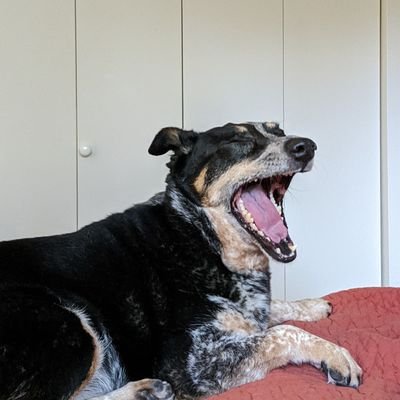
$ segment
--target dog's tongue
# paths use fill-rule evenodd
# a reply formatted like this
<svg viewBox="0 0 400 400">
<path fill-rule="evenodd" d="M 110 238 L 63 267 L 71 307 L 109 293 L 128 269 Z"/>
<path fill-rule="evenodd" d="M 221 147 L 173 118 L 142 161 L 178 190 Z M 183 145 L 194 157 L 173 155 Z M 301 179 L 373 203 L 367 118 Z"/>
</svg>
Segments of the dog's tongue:
<svg viewBox="0 0 400 400">
<path fill-rule="evenodd" d="M 243 201 L 246 208 L 251 214 L 258 229 L 264 232 L 264 234 L 270 238 L 273 242 L 278 243 L 283 239 L 285 239 L 288 235 L 288 230 L 282 221 L 281 216 L 274 204 L 270 201 L 260 184 L 251 186 L 242 192 L 240 197 Z"/>
</svg>

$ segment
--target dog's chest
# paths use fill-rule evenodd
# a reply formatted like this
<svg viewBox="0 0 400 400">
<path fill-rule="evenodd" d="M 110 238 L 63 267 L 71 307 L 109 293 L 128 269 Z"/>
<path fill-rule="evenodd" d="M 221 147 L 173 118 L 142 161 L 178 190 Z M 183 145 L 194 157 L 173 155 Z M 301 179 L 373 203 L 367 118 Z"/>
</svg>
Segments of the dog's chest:
<svg viewBox="0 0 400 400">
<path fill-rule="evenodd" d="M 219 310 L 216 315 L 215 323 L 219 329 L 230 331 L 239 331 L 246 334 L 250 334 L 263 331 L 268 327 L 270 307 L 270 298 L 269 275 L 264 273 L 259 273 L 249 276 L 243 276 L 239 275 L 234 277 L 232 290 L 229 298 L 214 296 L 210 296 L 210 300 L 219 305 Z"/>
<path fill-rule="evenodd" d="M 258 273 L 254 275 L 256 276 L 246 277 L 241 276 L 236 280 L 235 285 L 234 294 L 237 296 L 236 305 L 245 317 L 255 321 L 261 328 L 268 324 L 268 320 L 270 308 L 270 294 L 269 275 L 262 273 Z"/>
</svg>

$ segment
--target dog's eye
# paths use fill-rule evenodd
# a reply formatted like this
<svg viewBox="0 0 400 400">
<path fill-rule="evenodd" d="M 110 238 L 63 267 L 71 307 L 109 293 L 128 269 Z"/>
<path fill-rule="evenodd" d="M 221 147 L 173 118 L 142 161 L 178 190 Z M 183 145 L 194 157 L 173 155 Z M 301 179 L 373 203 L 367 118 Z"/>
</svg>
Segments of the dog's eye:
<svg viewBox="0 0 400 400">
<path fill-rule="evenodd" d="M 254 144 L 255 142 L 255 140 L 253 136 L 251 135 L 241 134 L 243 135 L 236 135 L 227 140 L 226 139 L 226 143 L 239 144 Z"/>
</svg>

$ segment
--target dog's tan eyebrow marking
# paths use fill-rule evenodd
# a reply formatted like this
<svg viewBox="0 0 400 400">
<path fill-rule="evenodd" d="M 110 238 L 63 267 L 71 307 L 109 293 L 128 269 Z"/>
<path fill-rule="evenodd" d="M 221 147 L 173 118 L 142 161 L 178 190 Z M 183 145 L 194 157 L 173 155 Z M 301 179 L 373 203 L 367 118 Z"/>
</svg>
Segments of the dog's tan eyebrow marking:
<svg viewBox="0 0 400 400">
<path fill-rule="evenodd" d="M 240 132 L 238 133 L 243 133 L 248 132 L 248 129 L 244 126 L 240 125 L 236 125 L 238 126 L 235 126 L 235 131 Z"/>
<path fill-rule="evenodd" d="M 207 166 L 204 166 L 197 177 L 194 182 L 193 185 L 198 194 L 200 194 L 203 192 L 205 185 L 205 180 L 207 172 Z"/>
</svg>

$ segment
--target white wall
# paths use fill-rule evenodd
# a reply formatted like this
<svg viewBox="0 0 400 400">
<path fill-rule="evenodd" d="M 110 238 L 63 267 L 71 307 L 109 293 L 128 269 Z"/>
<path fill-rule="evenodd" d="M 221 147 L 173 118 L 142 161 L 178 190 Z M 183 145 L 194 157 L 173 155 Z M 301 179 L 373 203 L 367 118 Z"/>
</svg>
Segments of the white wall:
<svg viewBox="0 0 400 400">
<path fill-rule="evenodd" d="M 389 241 L 384 248 L 388 252 L 384 256 L 386 271 L 384 271 L 385 285 L 400 286 L 400 179 L 399 175 L 400 171 L 400 57 L 400 2 L 396 0 L 383 0 L 382 27 L 384 39 L 382 52 L 383 60 L 382 80 L 383 85 L 382 98 L 383 110 L 382 117 L 383 121 L 382 130 L 384 148 L 383 149 L 383 199 L 384 215 L 387 219 L 383 224 L 383 238 Z"/>
<path fill-rule="evenodd" d="M 287 267 L 286 288 L 288 298 L 301 298 L 310 295 L 319 296 L 333 291 L 359 286 L 380 286 L 380 202 L 379 67 L 379 1 L 373 0 L 285 0 L 284 16 L 285 50 L 284 100 L 285 126 L 287 133 L 309 136 L 315 140 L 318 146 L 313 171 L 294 178 L 287 199 L 287 215 L 293 239 L 298 243 L 298 258 Z"/>
</svg>

